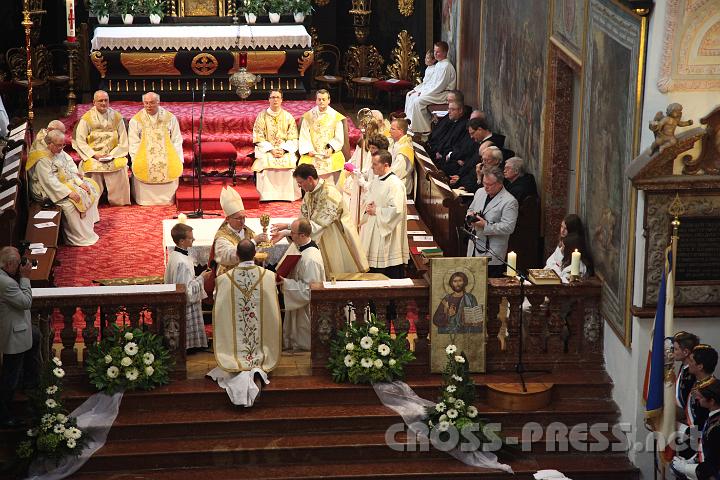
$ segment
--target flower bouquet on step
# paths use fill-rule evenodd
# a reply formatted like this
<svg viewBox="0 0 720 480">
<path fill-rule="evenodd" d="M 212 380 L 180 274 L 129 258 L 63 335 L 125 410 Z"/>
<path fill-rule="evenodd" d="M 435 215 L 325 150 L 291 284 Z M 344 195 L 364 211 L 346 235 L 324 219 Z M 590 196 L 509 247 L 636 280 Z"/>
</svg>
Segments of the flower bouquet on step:
<svg viewBox="0 0 720 480">
<path fill-rule="evenodd" d="M 408 347 L 405 333 L 398 334 L 395 338 L 391 337 L 385 326 L 379 322 L 373 313 L 368 322 L 352 322 L 343 329 L 339 331 L 336 337 L 331 343 L 331 349 L 328 367 L 335 382 L 339 383 L 349 381 L 356 384 L 379 382 L 389 382 L 404 377 L 404 366 L 415 358 L 414 354 Z"/>
<path fill-rule="evenodd" d="M 169 371 L 172 365 L 172 359 L 168 350 L 162 343 L 162 338 L 157 335 L 134 328 L 129 327 L 121 329 L 114 324 L 110 334 L 99 343 L 90 348 L 86 368 L 91 382 L 100 390 L 110 394 L 122 390 L 130 390 L 137 389 L 150 390 L 158 386 L 169 383 Z"/>
<path fill-rule="evenodd" d="M 59 462 L 65 456 L 78 456 L 86 443 L 86 437 L 83 431 L 77 427 L 75 418 L 69 416 L 62 403 L 62 378 L 66 375 L 59 358 L 54 357 L 47 367 L 41 380 L 39 388 L 31 397 L 34 413 L 32 425 L 26 432 L 26 439 L 20 442 L 16 451 L 18 458 L 27 466 L 36 458 L 41 457 Z"/>
</svg>

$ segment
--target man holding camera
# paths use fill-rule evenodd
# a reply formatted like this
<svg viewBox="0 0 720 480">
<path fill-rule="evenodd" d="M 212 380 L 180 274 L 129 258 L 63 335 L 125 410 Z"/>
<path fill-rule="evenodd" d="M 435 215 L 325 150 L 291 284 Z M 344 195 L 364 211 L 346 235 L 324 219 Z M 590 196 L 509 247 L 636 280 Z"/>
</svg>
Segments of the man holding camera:
<svg viewBox="0 0 720 480">
<path fill-rule="evenodd" d="M 504 179 L 502 171 L 497 167 L 492 167 L 483 171 L 483 188 L 477 190 L 467 213 L 466 221 L 473 229 L 476 239 L 471 238 L 468 244 L 467 256 L 490 256 L 488 273 L 488 277 L 499 277 L 503 275 L 504 269 L 501 259 L 505 259 L 510 235 L 513 233 L 517 219 L 519 206 L 514 196 L 504 189 L 503 183 Z"/>
<path fill-rule="evenodd" d="M 37 385 L 39 372 L 38 352 L 40 332 L 31 326 L 31 316 L 32 292 L 29 278 L 33 264 L 26 260 L 21 261 L 21 256 L 15 247 L 3 247 L 0 251 L 0 352 L 3 356 L 2 368 L 0 372 L 0 427 L 13 427 L 18 425 L 18 421 L 12 416 L 10 409 L 15 390 L 22 379 L 26 387 L 30 388 Z"/>
</svg>

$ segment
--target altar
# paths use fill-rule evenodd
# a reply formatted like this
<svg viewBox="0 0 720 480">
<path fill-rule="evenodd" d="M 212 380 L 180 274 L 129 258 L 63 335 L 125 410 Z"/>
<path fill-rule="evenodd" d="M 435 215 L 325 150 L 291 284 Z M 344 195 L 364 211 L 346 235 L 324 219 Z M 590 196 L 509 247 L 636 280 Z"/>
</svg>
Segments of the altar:
<svg viewBox="0 0 720 480">
<path fill-rule="evenodd" d="M 100 88 L 106 89 L 113 98 L 137 98 L 146 91 L 155 91 L 164 98 L 188 100 L 193 92 L 205 88 L 208 99 L 238 99 L 230 83 L 230 76 L 240 69 L 246 55 L 247 71 L 262 77 L 252 90 L 251 98 L 264 98 L 270 89 L 281 88 L 288 98 L 304 97 L 309 88 L 310 65 L 314 62 L 310 36 L 303 24 L 227 25 L 164 24 L 160 25 L 118 25 L 96 26 L 92 37 L 90 58 L 100 77 Z"/>
</svg>

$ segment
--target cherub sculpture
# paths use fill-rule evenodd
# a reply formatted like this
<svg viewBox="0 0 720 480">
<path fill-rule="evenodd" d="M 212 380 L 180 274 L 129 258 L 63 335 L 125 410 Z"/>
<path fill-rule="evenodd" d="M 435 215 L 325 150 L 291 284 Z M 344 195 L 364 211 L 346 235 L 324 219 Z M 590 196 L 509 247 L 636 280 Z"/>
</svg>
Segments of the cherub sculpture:
<svg viewBox="0 0 720 480">
<path fill-rule="evenodd" d="M 678 126 L 685 127 L 693 124 L 693 120 L 681 121 L 683 105 L 677 103 L 670 103 L 667 108 L 665 116 L 660 110 L 649 124 L 649 128 L 655 134 L 655 140 L 651 146 L 651 155 L 668 147 L 675 145 L 677 142 L 675 135 L 675 131 Z"/>
</svg>

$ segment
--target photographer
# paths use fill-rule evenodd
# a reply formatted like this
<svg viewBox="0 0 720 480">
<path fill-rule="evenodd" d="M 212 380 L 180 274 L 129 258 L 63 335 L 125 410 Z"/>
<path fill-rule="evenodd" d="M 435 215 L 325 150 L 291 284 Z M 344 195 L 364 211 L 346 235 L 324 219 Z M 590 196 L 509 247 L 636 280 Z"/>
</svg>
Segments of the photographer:
<svg viewBox="0 0 720 480">
<path fill-rule="evenodd" d="M 514 196 L 504 189 L 503 185 L 504 177 L 502 172 L 497 166 L 483 170 L 483 188 L 477 190 L 467 213 L 466 222 L 477 236 L 477 240 L 469 239 L 467 256 L 490 256 L 488 273 L 488 277 L 499 277 L 503 275 L 504 267 L 500 260 L 494 257 L 490 251 L 500 258 L 504 260 L 507 252 L 509 237 L 513 233 L 517 219 L 519 206 Z"/>
<path fill-rule="evenodd" d="M 0 251 L 0 351 L 3 355 L 3 362 L 0 374 L 0 427 L 13 427 L 18 425 L 18 421 L 12 416 L 10 406 L 21 377 L 26 388 L 33 388 L 38 384 L 39 364 L 38 354 L 40 333 L 38 329 L 31 326 L 31 316 L 32 292 L 29 277 L 33 265 L 28 260 L 21 261 L 20 253 L 13 247 L 3 247 Z"/>
</svg>

